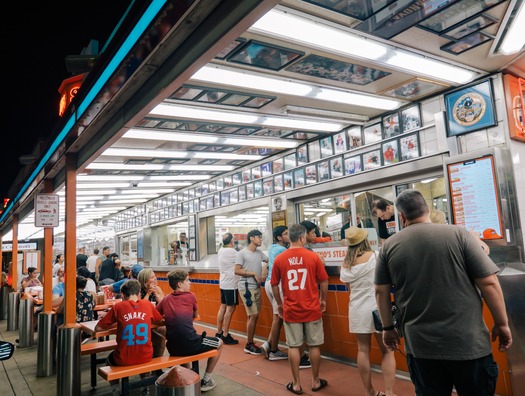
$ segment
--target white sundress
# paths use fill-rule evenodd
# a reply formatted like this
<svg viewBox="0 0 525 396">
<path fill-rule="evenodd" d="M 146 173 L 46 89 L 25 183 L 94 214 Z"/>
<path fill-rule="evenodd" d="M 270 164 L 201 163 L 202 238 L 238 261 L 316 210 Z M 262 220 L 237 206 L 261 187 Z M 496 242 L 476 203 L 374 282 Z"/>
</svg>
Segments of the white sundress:
<svg viewBox="0 0 525 396">
<path fill-rule="evenodd" d="M 374 327 L 372 315 L 372 311 L 377 308 L 375 296 L 374 281 L 377 253 L 370 255 L 368 262 L 356 265 L 349 268 L 341 267 L 340 280 L 345 283 L 349 283 L 350 287 L 349 320 L 349 330 L 353 333 L 363 333 L 368 334 L 377 332 Z"/>
</svg>

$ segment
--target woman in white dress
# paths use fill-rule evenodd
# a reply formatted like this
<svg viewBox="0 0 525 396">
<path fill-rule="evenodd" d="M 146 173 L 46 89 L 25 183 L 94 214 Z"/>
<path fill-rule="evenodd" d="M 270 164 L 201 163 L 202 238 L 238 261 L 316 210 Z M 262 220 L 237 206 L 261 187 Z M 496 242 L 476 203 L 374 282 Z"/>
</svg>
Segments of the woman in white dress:
<svg viewBox="0 0 525 396">
<path fill-rule="evenodd" d="M 348 250 L 341 269 L 340 276 L 341 282 L 346 283 L 350 291 L 349 318 L 349 326 L 350 332 L 356 335 L 358 345 L 357 366 L 368 396 L 394 395 L 393 389 L 396 367 L 394 352 L 387 349 L 382 342 L 382 333 L 375 330 L 372 313 L 377 307 L 375 296 L 374 281 L 377 254 L 372 250 L 368 241 L 368 230 L 356 227 L 349 227 L 346 231 L 346 238 Z M 381 366 L 385 387 L 385 393 L 375 390 L 372 384 L 371 375 L 370 352 L 373 333 L 382 354 L 382 362 Z"/>
</svg>

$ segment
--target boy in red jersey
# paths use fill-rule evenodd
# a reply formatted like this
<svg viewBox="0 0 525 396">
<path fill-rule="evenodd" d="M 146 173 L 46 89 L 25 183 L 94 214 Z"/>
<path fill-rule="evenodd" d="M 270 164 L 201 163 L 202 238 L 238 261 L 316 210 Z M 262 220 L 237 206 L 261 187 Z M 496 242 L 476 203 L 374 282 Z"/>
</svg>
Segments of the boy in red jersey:
<svg viewBox="0 0 525 396">
<path fill-rule="evenodd" d="M 116 323 L 117 329 L 116 338 L 118 346 L 107 358 L 108 365 L 134 365 L 149 362 L 153 356 L 153 348 L 151 340 L 151 324 L 161 322 L 162 316 L 149 301 L 140 299 L 141 284 L 136 280 L 130 279 L 122 285 L 121 290 L 123 301 L 115 305 L 98 323 L 95 330 L 99 331 L 113 327 Z M 119 381 L 111 381 L 113 395 L 120 395 L 120 391 L 118 387 Z M 144 387 L 141 391 L 141 395 L 145 395 L 149 394 L 148 388 Z"/>
<path fill-rule="evenodd" d="M 328 287 L 328 277 L 322 261 L 316 253 L 303 247 L 307 242 L 306 229 L 303 225 L 295 224 L 290 227 L 289 231 L 290 247 L 275 257 L 270 281 L 279 312 L 279 316 L 283 318 L 287 343 L 289 347 L 288 353 L 293 379 L 286 387 L 288 391 L 297 394 L 303 394 L 299 376 L 300 348 L 305 341 L 309 347 L 309 355 L 312 366 L 312 391 L 316 392 L 327 386 L 327 381 L 319 377 L 320 359 L 320 347 L 324 342 L 324 336 L 322 314 L 326 308 L 326 299 Z M 279 291 L 279 283 L 281 283 L 284 304 L 281 298 Z"/>
</svg>

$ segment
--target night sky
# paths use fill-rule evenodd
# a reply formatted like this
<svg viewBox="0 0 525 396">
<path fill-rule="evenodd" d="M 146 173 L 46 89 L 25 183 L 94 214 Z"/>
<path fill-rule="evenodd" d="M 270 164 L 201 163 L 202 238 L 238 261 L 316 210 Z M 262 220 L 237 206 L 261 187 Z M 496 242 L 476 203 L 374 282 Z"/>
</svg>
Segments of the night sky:
<svg viewBox="0 0 525 396">
<path fill-rule="evenodd" d="M 90 40 L 98 40 L 100 50 L 127 8 L 131 0 L 78 0 L 72 1 L 56 0 L 49 2 L 19 2 L 10 3 L 10 12 L 5 12 L 1 26 L 2 32 L 1 36 L 3 53 L 1 65 L 1 88 L 3 93 L 2 118 L 2 137 L 4 141 L 0 156 L 1 165 L 0 180 L 0 199 L 6 197 L 9 189 L 22 167 L 19 156 L 31 154 L 40 138 L 47 139 L 58 121 L 59 87 L 64 79 L 71 77 L 67 70 L 65 59 L 66 55 L 79 55 L 84 47 L 88 46 Z"/>
</svg>

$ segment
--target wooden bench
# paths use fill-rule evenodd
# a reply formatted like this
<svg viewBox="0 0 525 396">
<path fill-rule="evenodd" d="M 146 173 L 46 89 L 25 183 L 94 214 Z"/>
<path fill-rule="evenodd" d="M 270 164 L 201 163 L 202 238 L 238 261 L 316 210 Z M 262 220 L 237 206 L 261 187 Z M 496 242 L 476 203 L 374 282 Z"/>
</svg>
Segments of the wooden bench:
<svg viewBox="0 0 525 396">
<path fill-rule="evenodd" d="M 110 351 L 114 350 L 117 346 L 117 341 L 113 339 L 111 340 L 103 341 L 87 343 L 81 345 L 81 356 L 90 355 L 90 365 L 91 381 L 91 385 L 94 390 L 97 384 L 97 364 L 105 363 L 105 358 L 97 358 L 96 354 L 98 353 Z"/>
<path fill-rule="evenodd" d="M 199 374 L 199 365 L 198 360 L 207 359 L 218 355 L 219 351 L 215 349 L 200 354 L 187 356 L 163 356 L 154 358 L 149 362 L 136 365 L 124 366 L 104 366 L 98 368 L 98 374 L 107 381 L 121 380 L 121 390 L 123 396 L 129 395 L 129 389 L 134 388 L 148 386 L 154 383 L 157 378 L 156 376 L 148 377 L 130 383 L 129 378 L 137 375 L 144 374 L 183 364 L 192 363 L 192 370 Z"/>
</svg>

